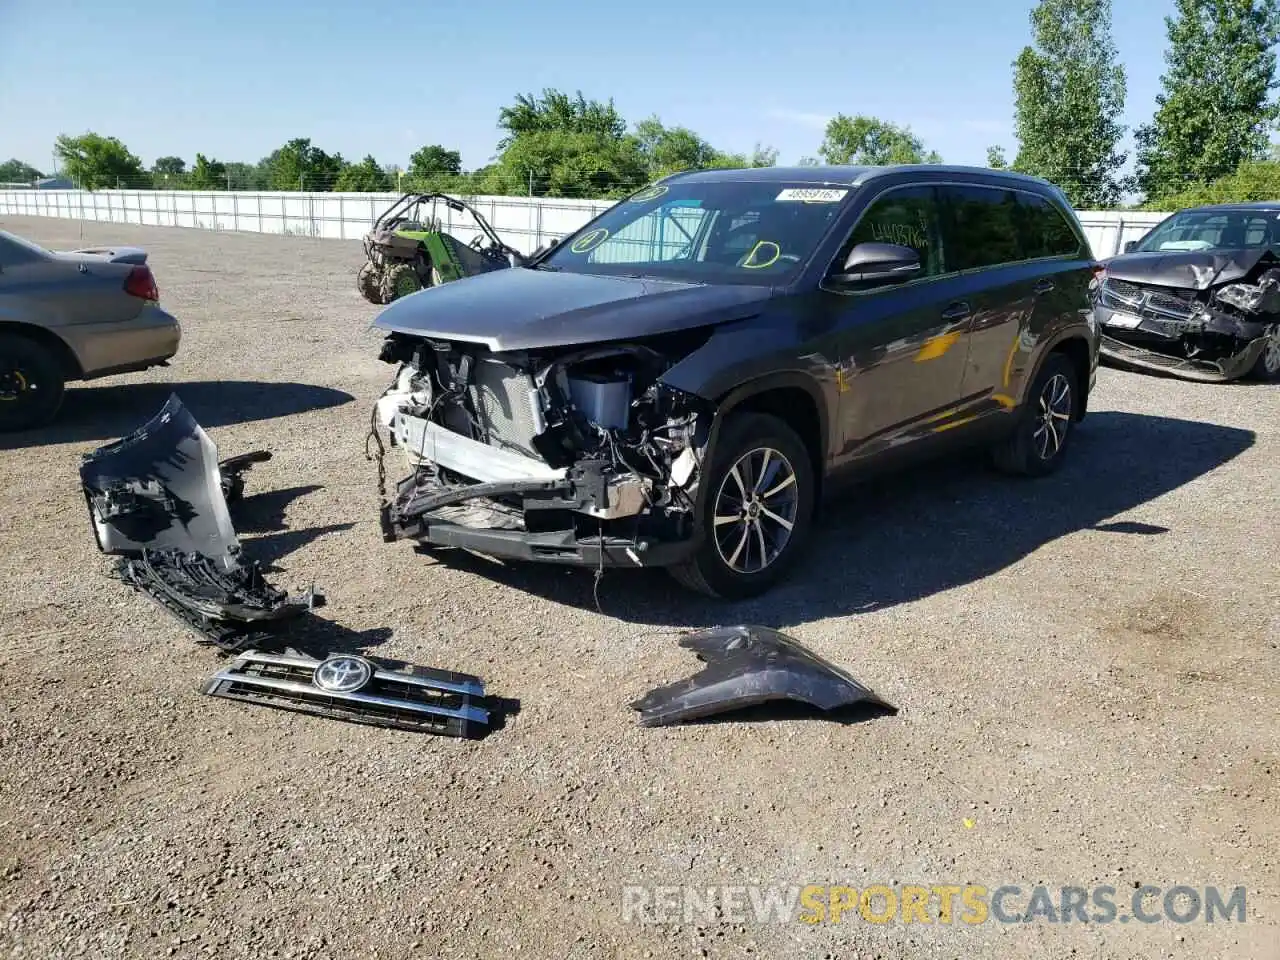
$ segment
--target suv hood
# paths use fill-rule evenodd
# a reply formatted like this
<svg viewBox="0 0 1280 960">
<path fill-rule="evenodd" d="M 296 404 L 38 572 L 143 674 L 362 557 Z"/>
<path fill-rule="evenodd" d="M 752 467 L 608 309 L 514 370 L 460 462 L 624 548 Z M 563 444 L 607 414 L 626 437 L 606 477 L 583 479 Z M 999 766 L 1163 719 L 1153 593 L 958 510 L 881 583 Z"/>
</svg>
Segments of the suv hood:
<svg viewBox="0 0 1280 960">
<path fill-rule="evenodd" d="M 590 275 L 517 267 L 469 277 L 426 289 L 394 302 L 377 317 L 374 326 L 387 332 L 483 344 L 495 352 L 567 346 L 644 337 L 747 318 L 773 293 L 769 286 L 708 285 L 635 278 Z"/>
<path fill-rule="evenodd" d="M 1122 255 L 1106 261 L 1107 275 L 1124 281 L 1182 289 L 1203 290 L 1216 285 L 1238 281 L 1248 274 L 1270 251 L 1264 248 L 1232 250 L 1138 253 Z"/>
</svg>

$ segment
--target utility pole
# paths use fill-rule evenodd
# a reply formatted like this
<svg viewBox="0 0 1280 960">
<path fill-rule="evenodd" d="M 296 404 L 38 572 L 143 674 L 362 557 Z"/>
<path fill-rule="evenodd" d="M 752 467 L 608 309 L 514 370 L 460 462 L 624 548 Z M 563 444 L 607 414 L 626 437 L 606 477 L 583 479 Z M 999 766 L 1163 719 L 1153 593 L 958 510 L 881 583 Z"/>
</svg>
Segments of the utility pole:
<svg viewBox="0 0 1280 960">
<path fill-rule="evenodd" d="M 227 189 L 228 191 L 232 191 L 231 174 L 229 171 L 226 173 Z"/>
<path fill-rule="evenodd" d="M 533 170 L 529 169 L 528 193 L 529 197 L 533 197 Z"/>
</svg>

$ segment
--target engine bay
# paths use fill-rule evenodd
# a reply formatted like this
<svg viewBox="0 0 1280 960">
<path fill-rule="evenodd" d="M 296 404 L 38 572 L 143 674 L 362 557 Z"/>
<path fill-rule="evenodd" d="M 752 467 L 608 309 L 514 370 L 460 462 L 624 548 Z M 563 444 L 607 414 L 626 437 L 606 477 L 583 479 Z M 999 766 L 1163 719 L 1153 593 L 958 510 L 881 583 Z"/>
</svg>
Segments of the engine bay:
<svg viewBox="0 0 1280 960">
<path fill-rule="evenodd" d="M 713 412 L 710 403 L 662 383 L 662 374 L 705 341 L 707 334 L 694 331 L 645 340 L 547 352 L 494 353 L 479 345 L 394 334 L 385 341 L 380 359 L 397 367 L 396 378 L 376 404 L 375 418 L 406 455 L 415 472 L 401 484 L 389 511 L 400 536 L 414 516 L 487 528 L 541 532 L 570 529 L 574 538 L 617 538 L 634 543 L 645 532 L 664 540 L 686 538 L 691 530 L 700 460 Z"/>
</svg>

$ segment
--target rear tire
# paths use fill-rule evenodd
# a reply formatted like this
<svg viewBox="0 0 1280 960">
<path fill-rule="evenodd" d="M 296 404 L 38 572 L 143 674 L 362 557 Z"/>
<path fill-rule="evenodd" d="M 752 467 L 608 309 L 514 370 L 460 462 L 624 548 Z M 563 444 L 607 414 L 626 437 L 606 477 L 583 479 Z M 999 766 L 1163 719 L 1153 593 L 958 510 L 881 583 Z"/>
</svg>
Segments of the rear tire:
<svg viewBox="0 0 1280 960">
<path fill-rule="evenodd" d="M 777 417 L 755 413 L 731 414 L 723 428 L 702 481 L 707 489 L 698 524 L 704 541 L 689 561 L 668 570 L 677 580 L 691 590 L 722 599 L 743 599 L 763 594 L 785 575 L 806 542 L 814 507 L 815 485 L 811 454 L 794 430 Z"/>
<path fill-rule="evenodd" d="M 1270 382 L 1280 380 L 1280 323 L 1271 326 L 1268 330 L 1268 342 L 1249 375 L 1253 379 L 1265 382 Z"/>
<path fill-rule="evenodd" d="M 423 289 L 422 282 L 413 264 L 401 263 L 389 268 L 384 275 L 382 283 L 382 289 L 385 303 L 390 303 Z"/>
<path fill-rule="evenodd" d="M 46 346 L 26 337 L 0 333 L 0 432 L 31 429 L 49 423 L 60 410 L 65 394 L 65 378 L 60 358 Z"/>
<path fill-rule="evenodd" d="M 1076 396 L 1080 388 L 1075 365 L 1065 354 L 1051 352 L 1038 372 L 1021 410 L 1017 415 L 1018 421 L 1012 433 L 991 451 L 996 468 L 1012 475 L 1033 477 L 1044 476 L 1057 470 L 1063 461 L 1081 399 Z"/>
<path fill-rule="evenodd" d="M 367 261 L 360 269 L 357 275 L 357 288 L 362 297 L 371 303 L 380 305 L 384 303 L 381 272 L 376 264 Z"/>
</svg>

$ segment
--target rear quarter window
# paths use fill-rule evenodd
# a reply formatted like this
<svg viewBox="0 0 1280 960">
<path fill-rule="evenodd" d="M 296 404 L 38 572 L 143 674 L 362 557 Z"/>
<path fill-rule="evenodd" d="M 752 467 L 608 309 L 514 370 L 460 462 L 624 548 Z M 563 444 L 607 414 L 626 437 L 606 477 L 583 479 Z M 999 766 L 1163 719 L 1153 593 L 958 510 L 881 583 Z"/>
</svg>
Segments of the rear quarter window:
<svg viewBox="0 0 1280 960">
<path fill-rule="evenodd" d="M 1079 238 L 1063 213 L 1056 205 L 1042 197 L 1029 194 L 1018 194 L 1019 213 L 1018 226 L 1020 243 L 1024 249 L 1026 259 L 1036 259 L 1056 257 L 1076 257 L 1080 255 L 1081 245 Z"/>
</svg>

